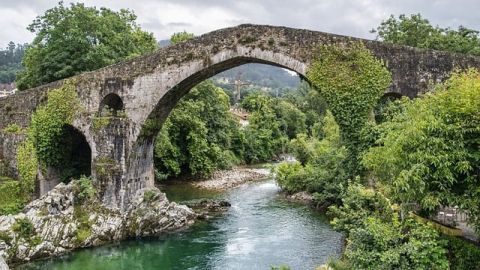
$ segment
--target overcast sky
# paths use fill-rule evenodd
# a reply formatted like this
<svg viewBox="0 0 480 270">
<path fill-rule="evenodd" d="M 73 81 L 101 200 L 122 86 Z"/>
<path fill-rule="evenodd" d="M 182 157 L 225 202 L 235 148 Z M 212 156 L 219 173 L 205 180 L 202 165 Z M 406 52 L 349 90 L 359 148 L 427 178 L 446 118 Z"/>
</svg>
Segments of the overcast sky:
<svg viewBox="0 0 480 270">
<path fill-rule="evenodd" d="M 146 30 L 153 33 L 158 40 L 169 38 L 172 33 L 186 30 L 197 35 L 221 28 L 246 23 L 278 25 L 315 30 L 359 37 L 374 39 L 375 35 L 369 33 L 369 30 L 379 25 L 381 21 L 391 15 L 420 13 L 434 24 L 444 27 L 449 26 L 455 28 L 461 25 L 471 28 L 480 29 L 480 0 L 328 0 L 84 0 L 85 5 L 99 7 L 104 6 L 115 10 L 126 8 L 133 10 L 138 16 L 137 22 Z M 57 4 L 59 0 L 0 0 L 0 46 L 4 47 L 11 40 L 17 43 L 31 42 L 34 35 L 27 31 L 26 26 L 38 15 Z"/>
</svg>

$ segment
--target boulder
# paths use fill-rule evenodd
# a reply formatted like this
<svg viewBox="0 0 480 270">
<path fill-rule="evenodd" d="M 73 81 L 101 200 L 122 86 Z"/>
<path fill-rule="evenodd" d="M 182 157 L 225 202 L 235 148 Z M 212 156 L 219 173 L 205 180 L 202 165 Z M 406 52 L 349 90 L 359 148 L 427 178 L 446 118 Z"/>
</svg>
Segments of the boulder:
<svg viewBox="0 0 480 270">
<path fill-rule="evenodd" d="M 193 223 L 197 216 L 189 207 L 169 202 L 165 195 L 156 188 L 149 188 L 138 190 L 132 199 L 131 204 L 125 212 L 115 209 L 107 208 L 98 201 L 94 199 L 82 203 L 75 199 L 75 183 L 65 184 L 61 183 L 42 197 L 28 204 L 21 213 L 14 215 L 0 216 L 0 255 L 5 261 L 19 263 L 42 257 L 55 256 L 74 249 L 92 246 L 96 246 L 133 237 L 152 236 L 159 235 L 167 231 L 176 230 Z M 28 234 L 14 232 L 13 227 L 20 220 L 33 228 Z"/>
</svg>

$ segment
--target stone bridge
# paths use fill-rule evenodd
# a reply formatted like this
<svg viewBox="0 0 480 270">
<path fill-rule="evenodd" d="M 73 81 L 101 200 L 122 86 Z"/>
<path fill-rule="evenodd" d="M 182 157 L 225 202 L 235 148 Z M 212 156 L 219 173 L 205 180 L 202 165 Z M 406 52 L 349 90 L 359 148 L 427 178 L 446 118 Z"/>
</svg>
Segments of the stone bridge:
<svg viewBox="0 0 480 270">
<path fill-rule="evenodd" d="M 445 80 L 454 68 L 480 67 L 480 58 L 476 57 L 429 50 L 424 50 L 314 31 L 269 26 L 241 25 L 212 32 L 183 43 L 161 49 L 151 54 L 75 76 L 76 89 L 84 111 L 77 115 L 72 125 L 87 143 L 90 173 L 104 203 L 109 206 L 123 209 L 128 205 L 130 196 L 141 188 L 154 185 L 153 145 L 155 136 L 161 125 L 177 102 L 196 84 L 222 71 L 247 63 L 263 63 L 285 68 L 296 72 L 303 78 L 320 44 L 340 44 L 359 39 L 378 57 L 384 60 L 392 74 L 394 80 L 386 93 L 414 97 L 427 90 L 435 83 Z M 64 81 L 58 81 L 0 99 L 0 172 L 17 178 L 15 159 L 17 144 L 25 139 L 25 135 L 6 132 L 5 128 L 14 122 L 24 128 L 29 125 L 31 114 L 46 98 L 46 92 L 61 85 Z M 54 169 L 48 170 L 46 176 L 38 171 L 39 193 L 43 193 L 56 184 Z M 123 113 L 111 117 L 106 125 L 100 129 L 93 124 L 106 105 Z"/>
</svg>

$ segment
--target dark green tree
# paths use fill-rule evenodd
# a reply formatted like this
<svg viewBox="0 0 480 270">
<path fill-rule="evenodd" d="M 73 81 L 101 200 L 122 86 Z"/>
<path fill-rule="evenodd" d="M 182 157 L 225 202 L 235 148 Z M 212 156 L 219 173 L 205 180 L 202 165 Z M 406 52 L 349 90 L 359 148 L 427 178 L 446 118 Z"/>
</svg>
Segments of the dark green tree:
<svg viewBox="0 0 480 270">
<path fill-rule="evenodd" d="M 156 138 L 155 151 L 157 178 L 161 179 L 166 177 L 184 174 L 203 176 L 208 176 L 218 169 L 225 168 L 239 162 L 243 151 L 243 140 L 237 123 L 230 114 L 228 97 L 221 88 L 214 86 L 211 81 L 205 81 L 196 86 L 181 100 L 170 114 Z"/>
<path fill-rule="evenodd" d="M 425 48 L 448 51 L 469 54 L 480 55 L 480 39 L 478 31 L 461 26 L 456 30 L 448 28 L 442 28 L 438 26 L 432 26 L 428 20 L 424 18 L 419 14 L 415 14 L 408 16 L 402 14 L 397 19 L 392 15 L 381 23 L 377 28 L 370 31 L 377 34 L 379 39 L 386 42 L 391 43 L 421 48 Z"/>
<path fill-rule="evenodd" d="M 117 12 L 104 8 L 87 7 L 80 3 L 73 3 L 67 8 L 62 1 L 55 7 L 48 10 L 42 15 L 38 17 L 28 26 L 28 30 L 37 35 L 27 50 L 23 59 L 24 70 L 17 78 L 18 89 L 25 89 L 78 74 L 85 71 L 93 70 L 127 59 L 154 51 L 157 45 L 153 34 L 145 32 L 136 24 L 136 16 L 132 11 L 123 9 Z"/>
<path fill-rule="evenodd" d="M 469 221 L 480 232 L 480 198 L 479 194 L 480 178 L 480 153 L 479 149 L 480 141 L 480 73 L 472 70 L 464 74 L 454 74 L 445 84 L 438 87 L 434 93 L 427 94 L 421 98 L 413 100 L 404 99 L 401 105 L 395 104 L 393 106 L 402 106 L 390 120 L 379 125 L 380 136 L 377 142 L 378 146 L 370 148 L 363 157 L 363 162 L 366 168 L 372 171 L 373 175 L 382 182 L 389 185 L 392 197 L 398 202 L 404 204 L 417 204 L 424 213 L 432 213 L 443 205 L 456 205 L 470 214 Z"/>
</svg>

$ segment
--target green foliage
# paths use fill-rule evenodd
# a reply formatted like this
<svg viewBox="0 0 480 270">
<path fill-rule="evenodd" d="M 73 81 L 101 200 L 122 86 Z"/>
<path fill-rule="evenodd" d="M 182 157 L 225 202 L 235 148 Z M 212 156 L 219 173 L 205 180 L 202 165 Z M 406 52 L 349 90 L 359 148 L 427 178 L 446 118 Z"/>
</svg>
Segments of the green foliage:
<svg viewBox="0 0 480 270">
<path fill-rule="evenodd" d="M 76 235 L 76 239 L 75 239 L 78 244 L 82 244 L 85 240 L 91 236 L 92 232 L 92 225 L 89 219 L 89 210 L 84 206 L 80 205 L 76 205 L 75 207 L 74 205 L 74 217 L 77 222 L 79 225 L 77 228 Z"/>
<path fill-rule="evenodd" d="M 473 244 L 469 243 L 462 239 L 455 237 L 451 237 L 446 236 L 442 237 L 447 241 L 446 247 L 448 248 L 448 258 L 450 262 L 450 270 L 461 270 L 465 269 L 474 270 L 480 270 L 480 247 L 476 246 Z"/>
<path fill-rule="evenodd" d="M 290 142 L 289 148 L 296 158 L 300 160 L 301 164 L 297 162 L 293 163 L 285 163 L 278 166 L 276 173 L 276 180 L 283 189 L 290 193 L 302 191 L 307 191 L 313 193 L 316 202 L 324 207 L 337 202 L 338 204 L 343 187 L 346 183 L 346 177 L 343 163 L 346 156 L 346 150 L 340 143 L 340 139 L 339 128 L 330 112 L 326 113 L 322 133 L 324 135 L 322 141 L 315 137 L 308 137 L 304 134 L 300 134 Z"/>
<path fill-rule="evenodd" d="M 349 173 L 353 175 L 357 174 L 360 168 L 357 160 L 359 152 L 357 145 L 360 140 L 360 132 L 369 118 L 373 108 L 391 82 L 391 76 L 383 62 L 375 58 L 371 52 L 361 43 L 357 42 L 352 42 L 342 46 L 334 45 L 324 45 L 319 48 L 318 55 L 309 68 L 307 76 L 312 85 L 319 90 L 321 94 L 325 99 L 340 128 L 342 141 L 347 147 L 349 151 L 348 162 Z"/>
<path fill-rule="evenodd" d="M 153 192 L 155 191 L 148 190 L 144 192 L 143 197 L 143 201 L 147 202 L 148 203 L 153 202 L 155 199 L 157 195 L 157 193 Z"/>
<path fill-rule="evenodd" d="M 21 219 L 16 219 L 15 222 L 12 227 L 12 230 L 16 233 L 21 237 L 25 239 L 29 239 L 35 235 L 36 234 L 35 229 L 32 223 L 29 219 L 25 218 L 19 218 Z"/>
<path fill-rule="evenodd" d="M 35 187 L 35 182 L 37 174 L 39 163 L 35 147 L 31 139 L 27 139 L 26 141 L 18 146 L 17 151 L 16 159 L 17 163 L 17 167 L 20 179 L 20 188 L 22 193 L 26 196 L 30 194 L 34 191 Z"/>
<path fill-rule="evenodd" d="M 93 130 L 97 132 L 101 130 L 110 124 L 112 117 L 108 116 L 97 116 L 92 119 Z"/>
<path fill-rule="evenodd" d="M 455 52 L 476 55 L 480 55 L 480 40 L 478 31 L 461 26 L 456 30 L 448 28 L 442 28 L 438 26 L 432 26 L 428 20 L 423 18 L 420 14 L 415 14 L 408 16 L 402 14 L 397 19 L 392 15 L 386 20 L 384 20 L 376 30 L 372 30 L 373 33 L 377 33 L 379 38 L 385 42 L 410 46 Z"/>
<path fill-rule="evenodd" d="M 22 69 L 21 61 L 23 57 L 27 44 L 15 44 L 14 42 L 10 41 L 5 50 L 0 50 L 0 83 L 4 84 L 13 83 L 15 80 L 17 75 Z"/>
<path fill-rule="evenodd" d="M 19 89 L 25 89 L 75 75 L 85 71 L 94 70 L 117 62 L 153 51 L 157 46 L 153 34 L 142 31 L 136 23 L 136 16 L 132 11 L 121 9 L 118 13 L 106 8 L 85 7 L 83 3 L 72 3 L 69 7 L 65 7 L 61 1 L 58 6 L 48 10 L 42 15 L 38 17 L 28 26 L 28 30 L 37 35 L 26 51 L 23 60 L 25 70 L 18 75 L 17 82 Z"/>
<path fill-rule="evenodd" d="M 354 228 L 350 231 L 344 256 L 354 269 L 400 269 L 404 270 L 415 269 L 449 269 L 449 265 L 443 243 L 439 238 L 438 232 L 424 224 L 408 219 L 402 223 L 395 219 L 387 221 L 374 217 L 369 217 L 364 220 L 362 226 Z"/>
<path fill-rule="evenodd" d="M 74 82 L 66 82 L 62 87 L 50 90 L 47 95 L 47 104 L 41 106 L 34 112 L 28 132 L 28 140 L 31 140 L 35 147 L 39 160 L 46 165 L 55 167 L 60 166 L 63 162 L 64 151 L 62 145 L 62 136 L 64 132 L 64 126 L 72 123 L 74 115 L 80 110 L 80 103 L 75 88 Z"/>
<path fill-rule="evenodd" d="M 333 217 L 332 224 L 335 229 L 346 232 L 347 236 L 347 243 L 344 255 L 344 263 L 351 265 L 352 269 L 449 269 L 446 249 L 436 230 L 426 224 L 421 223 L 412 218 L 408 218 L 402 221 L 399 220 L 398 207 L 392 204 L 382 193 L 371 188 L 366 188 L 358 184 L 350 184 L 343 195 L 341 206 L 331 206 L 328 213 Z"/>
<path fill-rule="evenodd" d="M 368 217 L 374 217 L 383 221 L 389 221 L 393 219 L 395 207 L 391 205 L 390 201 L 381 193 L 370 188 L 366 188 L 359 184 L 350 183 L 342 195 L 342 204 L 331 206 L 328 213 L 333 218 L 331 224 L 334 229 L 348 233 L 354 229 L 360 227 Z"/>
<path fill-rule="evenodd" d="M 0 182 L 0 215 L 16 214 L 22 210 L 25 204 L 25 197 L 21 190 L 20 181 L 15 181 L 10 179 L 5 181 Z"/>
<path fill-rule="evenodd" d="M 287 163 L 285 162 L 278 165 L 275 169 L 275 173 L 276 177 L 275 178 L 279 186 L 288 193 L 292 193 L 302 191 L 307 189 L 308 182 L 306 178 L 307 178 L 309 170 L 305 169 L 299 162 Z"/>
<path fill-rule="evenodd" d="M 425 213 L 432 212 L 442 205 L 457 205 L 462 209 L 470 214 L 470 221 L 478 230 L 480 226 L 480 198 L 478 188 L 480 184 L 480 152 L 478 146 L 480 142 L 480 116 L 478 108 L 480 108 L 480 75 L 477 71 L 471 70 L 465 73 L 456 73 L 444 84 L 438 87 L 434 93 L 429 93 L 418 99 L 412 100 L 403 100 L 400 109 L 396 109 L 399 113 L 393 116 L 390 120 L 379 125 L 380 134 L 377 146 L 368 150 L 363 159 L 363 163 L 378 179 L 391 186 L 392 197 L 401 203 L 417 203 Z"/>
<path fill-rule="evenodd" d="M 76 198 L 79 202 L 80 203 L 93 199 L 95 195 L 95 189 L 93 185 L 93 183 L 90 177 L 81 176 L 80 179 L 76 180 L 75 183 L 75 196 Z"/>
<path fill-rule="evenodd" d="M 4 128 L 3 131 L 7 133 L 12 133 L 17 134 L 22 132 L 22 129 L 18 124 L 14 123 L 12 124 L 11 124 Z"/>
<path fill-rule="evenodd" d="M 285 265 L 281 265 L 279 266 L 271 266 L 271 270 L 290 270 L 291 268 L 289 266 Z"/>
<path fill-rule="evenodd" d="M 245 139 L 245 150 L 244 158 L 247 163 L 259 162 L 271 160 L 273 157 L 286 151 L 286 145 L 290 138 L 295 138 L 297 134 L 306 132 L 306 115 L 292 103 L 286 99 L 276 99 L 259 92 L 254 92 L 243 99 L 241 105 L 245 109 L 251 113 L 249 119 L 249 125 L 244 129 Z"/>
<path fill-rule="evenodd" d="M 192 89 L 177 105 L 166 120 L 156 138 L 155 147 L 155 160 L 157 175 L 163 178 L 170 176 L 176 176 L 182 173 L 203 176 L 209 176 L 217 169 L 224 168 L 237 162 L 243 147 L 239 128 L 237 123 L 229 112 L 229 105 L 228 96 L 219 88 L 214 86 L 211 81 L 205 81 Z M 152 130 L 157 127 L 153 126 Z"/>
<path fill-rule="evenodd" d="M 170 40 L 173 45 L 179 43 L 186 41 L 193 38 L 194 36 L 194 34 L 193 33 L 189 33 L 185 31 L 181 32 L 175 33 L 171 36 Z"/>
</svg>

